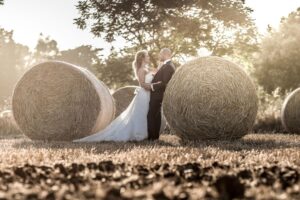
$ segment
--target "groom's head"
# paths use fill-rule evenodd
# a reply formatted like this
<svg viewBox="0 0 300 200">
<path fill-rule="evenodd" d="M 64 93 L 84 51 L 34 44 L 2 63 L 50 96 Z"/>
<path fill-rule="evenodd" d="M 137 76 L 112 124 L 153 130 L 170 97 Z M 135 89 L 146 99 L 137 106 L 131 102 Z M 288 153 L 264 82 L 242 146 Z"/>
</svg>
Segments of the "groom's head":
<svg viewBox="0 0 300 200">
<path fill-rule="evenodd" d="M 165 61 L 169 59 L 171 59 L 172 55 L 172 53 L 170 49 L 168 48 L 163 48 L 160 52 L 159 57 L 160 55 L 160 61 L 164 62 Z"/>
</svg>

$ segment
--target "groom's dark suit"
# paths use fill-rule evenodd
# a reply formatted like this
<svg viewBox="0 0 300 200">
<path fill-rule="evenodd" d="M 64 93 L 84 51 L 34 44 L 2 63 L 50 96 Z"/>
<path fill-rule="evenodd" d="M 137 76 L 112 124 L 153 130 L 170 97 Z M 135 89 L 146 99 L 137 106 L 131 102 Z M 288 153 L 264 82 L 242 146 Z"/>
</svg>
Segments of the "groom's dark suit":
<svg viewBox="0 0 300 200">
<path fill-rule="evenodd" d="M 150 140 L 154 140 L 159 138 L 159 135 L 161 123 L 161 106 L 165 89 L 167 85 L 175 71 L 175 67 L 173 63 L 170 61 L 166 63 L 165 63 L 157 72 L 152 81 L 152 86 L 153 90 L 151 90 L 149 106 L 149 110 L 147 118 L 148 124 L 148 139 Z"/>
</svg>

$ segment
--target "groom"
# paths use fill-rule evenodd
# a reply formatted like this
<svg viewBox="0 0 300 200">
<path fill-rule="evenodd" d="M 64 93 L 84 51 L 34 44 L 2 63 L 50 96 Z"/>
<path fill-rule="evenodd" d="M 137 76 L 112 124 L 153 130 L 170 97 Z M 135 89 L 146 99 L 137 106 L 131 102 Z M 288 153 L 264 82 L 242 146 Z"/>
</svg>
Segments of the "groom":
<svg viewBox="0 0 300 200">
<path fill-rule="evenodd" d="M 167 85 L 175 71 L 175 67 L 171 60 L 172 54 L 171 50 L 169 48 L 165 48 L 160 51 L 159 55 L 160 59 L 160 61 L 164 63 L 159 67 L 157 72 L 154 76 L 152 82 L 146 89 L 150 90 L 150 96 L 149 109 L 147 117 L 148 127 L 148 139 L 151 140 L 155 140 L 159 138 L 159 135 L 161 123 L 161 107 L 164 93 Z"/>
</svg>

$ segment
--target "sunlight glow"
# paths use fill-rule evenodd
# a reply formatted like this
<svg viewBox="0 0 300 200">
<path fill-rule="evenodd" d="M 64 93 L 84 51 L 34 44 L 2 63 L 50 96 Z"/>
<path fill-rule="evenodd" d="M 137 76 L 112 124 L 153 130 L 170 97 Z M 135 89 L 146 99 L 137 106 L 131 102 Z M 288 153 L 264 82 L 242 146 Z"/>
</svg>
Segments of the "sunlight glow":
<svg viewBox="0 0 300 200">
<path fill-rule="evenodd" d="M 109 54 L 112 45 L 99 38 L 94 38 L 92 34 L 87 31 L 79 30 L 73 23 L 73 19 L 77 17 L 78 13 L 74 5 L 77 4 L 78 0 L 21 0 L 6 0 L 3 6 L 0 6 L 0 27 L 10 30 L 14 30 L 14 41 L 27 45 L 32 49 L 35 47 L 40 33 L 42 32 L 45 36 L 49 36 L 57 41 L 60 49 L 63 50 L 73 48 L 81 45 L 88 44 L 98 48 L 104 48 L 104 54 Z M 265 33 L 268 24 L 276 28 L 278 25 L 282 16 L 287 16 L 292 11 L 296 10 L 300 5 L 300 0 L 246 0 L 246 5 L 254 9 L 252 15 L 261 33 Z M 119 39 L 112 44 L 117 48 L 121 48 L 126 44 L 124 40 Z"/>
<path fill-rule="evenodd" d="M 282 17 L 287 17 L 290 12 L 295 11 L 299 6 L 300 8 L 300 0 L 246 0 L 246 5 L 255 10 L 252 14 L 253 19 L 255 19 L 256 24 L 258 28 L 261 33 L 265 33 L 267 29 L 268 25 L 270 25 L 274 28 L 277 29 L 279 24 Z"/>
</svg>

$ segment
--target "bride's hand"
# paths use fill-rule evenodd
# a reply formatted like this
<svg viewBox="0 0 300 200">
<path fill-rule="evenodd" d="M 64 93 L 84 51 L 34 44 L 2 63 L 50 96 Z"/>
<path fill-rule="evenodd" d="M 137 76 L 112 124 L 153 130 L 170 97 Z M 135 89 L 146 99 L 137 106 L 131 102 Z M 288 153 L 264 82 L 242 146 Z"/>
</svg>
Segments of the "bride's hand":
<svg viewBox="0 0 300 200">
<path fill-rule="evenodd" d="M 157 68 L 153 68 L 153 70 L 151 70 L 151 72 L 153 76 L 157 73 L 158 69 Z"/>
<path fill-rule="evenodd" d="M 142 87 L 146 90 L 151 91 L 151 84 L 143 84 L 143 86 Z"/>
<path fill-rule="evenodd" d="M 156 68 L 152 67 L 148 70 L 151 72 L 156 72 L 158 70 Z"/>
</svg>

